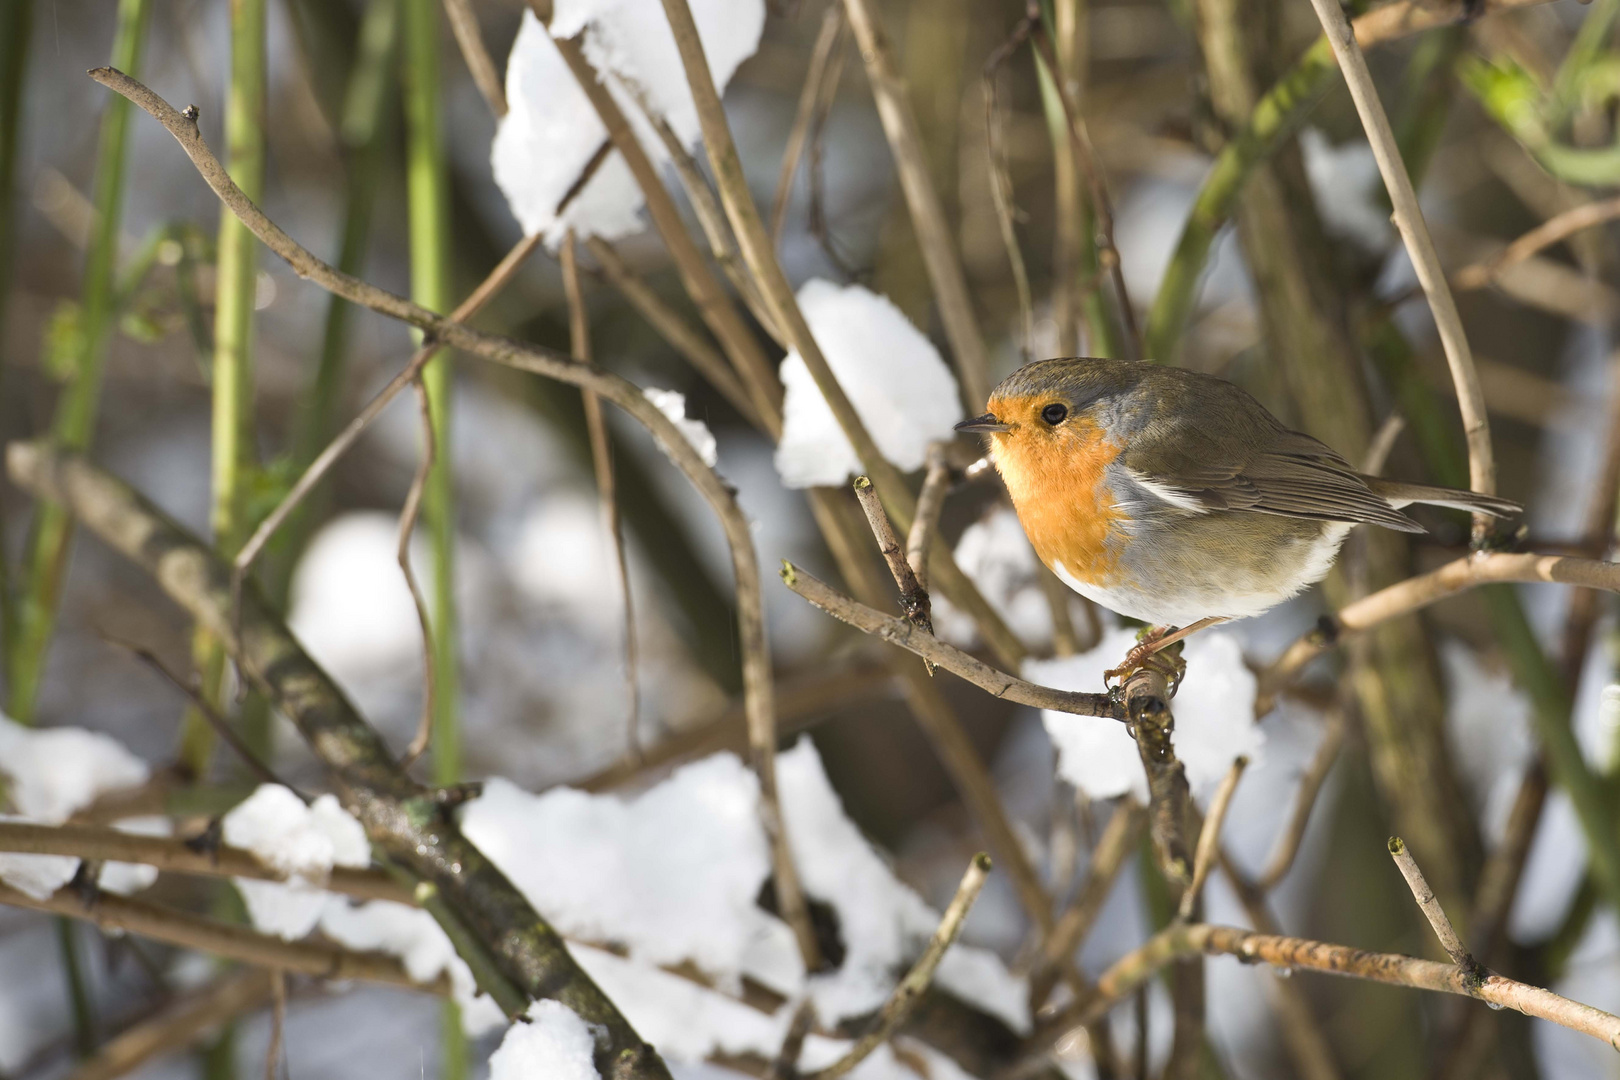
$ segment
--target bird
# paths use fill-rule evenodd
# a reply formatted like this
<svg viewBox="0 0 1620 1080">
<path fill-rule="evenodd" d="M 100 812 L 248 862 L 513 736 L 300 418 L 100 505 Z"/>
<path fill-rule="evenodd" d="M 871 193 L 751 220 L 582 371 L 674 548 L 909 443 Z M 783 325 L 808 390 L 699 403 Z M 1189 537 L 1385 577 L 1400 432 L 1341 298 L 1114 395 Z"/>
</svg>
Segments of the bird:
<svg viewBox="0 0 1620 1080">
<path fill-rule="evenodd" d="M 1351 527 L 1365 522 L 1409 534 L 1427 530 L 1400 510 L 1416 502 L 1509 518 L 1522 512 L 1518 504 L 1496 496 L 1366 475 L 1321 441 L 1287 427 L 1245 390 L 1220 377 L 1151 362 L 1059 357 L 1028 363 L 992 390 L 985 414 L 957 423 L 956 430 L 988 434 L 991 457 L 1036 554 L 1069 588 L 1104 607 L 1149 625 L 1142 646 L 1175 640 L 1192 628 L 1259 615 L 1326 577 Z"/>
</svg>

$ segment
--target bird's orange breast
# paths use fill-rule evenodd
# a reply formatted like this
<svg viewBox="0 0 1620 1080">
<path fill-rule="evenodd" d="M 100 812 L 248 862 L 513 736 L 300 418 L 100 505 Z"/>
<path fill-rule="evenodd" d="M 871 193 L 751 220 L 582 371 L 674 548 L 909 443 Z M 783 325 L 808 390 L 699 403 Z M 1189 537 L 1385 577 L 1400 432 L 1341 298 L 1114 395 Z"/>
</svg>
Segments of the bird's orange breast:
<svg viewBox="0 0 1620 1080">
<path fill-rule="evenodd" d="M 1060 564 L 1069 574 L 1087 583 L 1106 585 L 1118 575 L 1118 551 L 1108 542 L 1124 515 L 1115 502 L 1105 478 L 1105 468 L 1124 448 L 1110 441 L 1103 430 L 1090 420 L 1075 416 L 1059 431 L 1045 432 L 1022 427 L 993 436 L 992 457 L 1008 489 L 1021 522 L 1038 556 L 1051 569 Z"/>
</svg>

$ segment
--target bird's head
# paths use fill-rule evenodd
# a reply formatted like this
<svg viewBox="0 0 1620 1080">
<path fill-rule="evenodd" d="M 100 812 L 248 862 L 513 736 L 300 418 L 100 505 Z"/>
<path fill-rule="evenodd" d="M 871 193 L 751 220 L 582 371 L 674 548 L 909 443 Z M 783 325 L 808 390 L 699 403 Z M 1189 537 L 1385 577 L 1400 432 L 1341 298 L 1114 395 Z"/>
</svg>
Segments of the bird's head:
<svg viewBox="0 0 1620 1080">
<path fill-rule="evenodd" d="M 955 425 L 956 430 L 990 434 L 992 455 L 999 467 L 1010 459 L 1050 459 L 1055 452 L 1093 444 L 1119 420 L 1126 403 L 1126 393 L 1136 386 L 1140 376 L 1137 365 L 1120 361 L 1084 358 L 1063 358 L 1032 362 L 1012 374 L 991 392 L 986 413 Z"/>
</svg>

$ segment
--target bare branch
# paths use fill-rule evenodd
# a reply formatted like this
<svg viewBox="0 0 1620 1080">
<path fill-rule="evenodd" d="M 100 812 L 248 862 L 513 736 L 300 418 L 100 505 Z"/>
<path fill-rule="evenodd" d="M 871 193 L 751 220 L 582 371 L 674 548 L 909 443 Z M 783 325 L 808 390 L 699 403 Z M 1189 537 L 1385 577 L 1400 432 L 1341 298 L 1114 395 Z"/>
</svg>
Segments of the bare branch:
<svg viewBox="0 0 1620 1080">
<path fill-rule="evenodd" d="M 182 839 L 128 833 L 104 826 L 68 824 L 51 826 L 21 822 L 0 822 L 0 851 L 75 857 L 90 861 L 114 861 L 149 865 L 161 871 L 209 877 L 236 877 L 269 881 L 286 881 L 287 876 L 260 862 L 251 852 L 222 845 L 201 849 Z M 380 899 L 415 906 L 413 889 L 382 870 L 333 867 L 323 885 L 332 891 L 363 900 Z"/>
<path fill-rule="evenodd" d="M 1584 230 L 1620 218 L 1620 196 L 1592 202 L 1567 210 L 1523 234 L 1491 257 L 1463 268 L 1452 276 L 1452 284 L 1460 291 L 1482 288 L 1492 284 L 1507 269 Z"/>
<path fill-rule="evenodd" d="M 899 590 L 900 606 L 908 621 L 925 634 L 933 635 L 930 597 L 907 560 L 899 539 L 870 479 L 865 476 L 856 476 L 852 486 L 885 561 Z"/>
<path fill-rule="evenodd" d="M 1574 557 L 1531 553 L 1477 552 L 1425 574 L 1414 576 L 1371 594 L 1344 607 L 1320 628 L 1295 641 L 1261 678 L 1261 701 L 1265 701 L 1309 662 L 1348 634 L 1358 633 L 1471 588 L 1492 583 L 1555 583 L 1620 593 L 1620 563 Z"/>
<path fill-rule="evenodd" d="M 1292 867 L 1320 790 L 1337 759 L 1343 742 L 1345 725 L 1342 710 L 1335 709 L 1329 718 L 1321 740 L 1311 761 L 1301 779 L 1294 806 L 1286 827 L 1278 837 L 1269 860 L 1257 883 L 1261 891 L 1268 892 L 1278 885 Z"/>
<path fill-rule="evenodd" d="M 831 1065 L 810 1075 L 806 1080 L 837 1080 L 850 1072 L 875 1049 L 884 1043 L 905 1023 L 932 981 L 935 970 L 960 932 L 962 924 L 984 884 L 991 867 L 990 856 L 981 852 L 973 858 L 951 902 L 923 953 L 880 1008 L 872 1026 L 845 1055 Z"/>
<path fill-rule="evenodd" d="M 1467 339 L 1447 279 L 1420 209 L 1416 193 L 1354 31 L 1338 0 L 1311 0 L 1348 85 L 1394 208 L 1393 217 L 1430 305 L 1452 375 L 1468 445 L 1471 488 L 1487 495 L 1495 492 L 1496 471 L 1484 398 Z M 1475 538 L 1483 538 L 1490 527 L 1489 516 L 1479 511 L 1474 516 Z"/>
<path fill-rule="evenodd" d="M 806 75 L 784 152 L 772 206 L 770 229 L 774 242 L 779 245 L 790 199 L 794 177 L 806 146 L 814 118 L 830 101 L 842 69 L 843 44 L 848 31 L 842 8 L 833 3 L 826 10 L 811 53 Z"/>
<path fill-rule="evenodd" d="M 434 659 L 434 631 L 428 605 L 412 568 L 410 545 L 437 453 L 431 402 L 420 373 L 412 381 L 417 396 L 423 444 L 420 457 L 398 521 L 396 543 L 396 559 L 411 596 L 421 635 L 423 668 L 423 702 L 417 730 L 401 759 L 401 768 L 409 768 L 426 750 L 431 740 L 436 709 L 437 681 Z"/>
<path fill-rule="evenodd" d="M 1483 976 L 1483 970 L 1464 945 L 1401 837 L 1391 836 L 1387 843 L 1388 850 L 1409 887 L 1417 904 L 1429 922 L 1441 944 L 1455 965 Z"/>
<path fill-rule="evenodd" d="M 470 0 L 444 0 L 444 7 L 454 35 L 475 84 L 497 120 L 506 116 L 508 105 L 496 66 L 486 47 Z"/>
<path fill-rule="evenodd" d="M 1042 1054 L 1069 1030 L 1105 1014 L 1171 960 L 1198 953 L 1234 956 L 1246 963 L 1266 963 L 1279 970 L 1311 970 L 1389 984 L 1465 996 L 1555 1023 L 1599 1039 L 1620 1051 L 1620 1018 L 1545 990 L 1490 973 L 1480 978 L 1462 967 L 1395 954 L 1379 953 L 1299 938 L 1253 933 L 1235 928 L 1205 924 L 1174 924 L 1111 966 L 1097 982 L 1097 995 L 1073 1005 L 1032 1035 L 1026 1047 L 1029 1054 Z"/>
<path fill-rule="evenodd" d="M 1235 761 L 1222 780 L 1213 797 L 1197 843 L 1191 884 L 1182 895 L 1178 911 L 1179 917 L 1184 920 L 1191 919 L 1204 883 L 1213 864 L 1219 848 L 1219 834 L 1237 786 L 1249 762 L 1247 757 L 1240 756 Z"/>
<path fill-rule="evenodd" d="M 929 550 L 949 488 L 950 468 L 943 444 L 934 443 L 929 446 L 927 457 L 927 472 L 917 500 L 916 513 L 908 533 L 906 543 L 906 559 L 912 570 L 919 588 L 927 590 L 927 559 Z"/>
<path fill-rule="evenodd" d="M 183 948 L 198 950 L 261 967 L 290 971 L 325 979 L 359 979 L 447 995 L 450 981 L 444 974 L 430 984 L 414 981 L 398 958 L 378 953 L 355 952 L 317 940 L 287 941 L 235 924 L 227 924 L 137 899 L 101 893 L 88 904 L 69 886 L 40 901 L 7 886 L 0 885 L 0 905 L 52 913 L 94 923 L 98 927 L 129 932 Z"/>
<path fill-rule="evenodd" d="M 884 614 L 843 595 L 800 568 L 785 562 L 781 576 L 788 588 L 837 619 L 913 653 L 983 689 L 995 697 L 1034 707 L 1080 715 L 1125 720 L 1125 710 L 1110 695 L 1061 691 L 1032 684 L 998 670 L 902 620 Z"/>
</svg>

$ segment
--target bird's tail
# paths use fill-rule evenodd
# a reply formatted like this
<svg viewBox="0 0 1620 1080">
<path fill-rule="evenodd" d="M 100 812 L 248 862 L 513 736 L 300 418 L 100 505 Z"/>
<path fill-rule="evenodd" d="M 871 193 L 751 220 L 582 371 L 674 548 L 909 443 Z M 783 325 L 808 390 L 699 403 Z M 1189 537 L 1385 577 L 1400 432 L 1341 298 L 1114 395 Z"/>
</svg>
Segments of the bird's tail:
<svg viewBox="0 0 1620 1080">
<path fill-rule="evenodd" d="M 1364 476 L 1363 479 L 1371 490 L 1398 509 L 1414 503 L 1447 507 L 1469 512 L 1482 512 L 1501 518 L 1516 516 L 1522 513 L 1523 507 L 1512 501 L 1500 497 L 1444 487 L 1390 480 L 1378 477 Z"/>
</svg>

